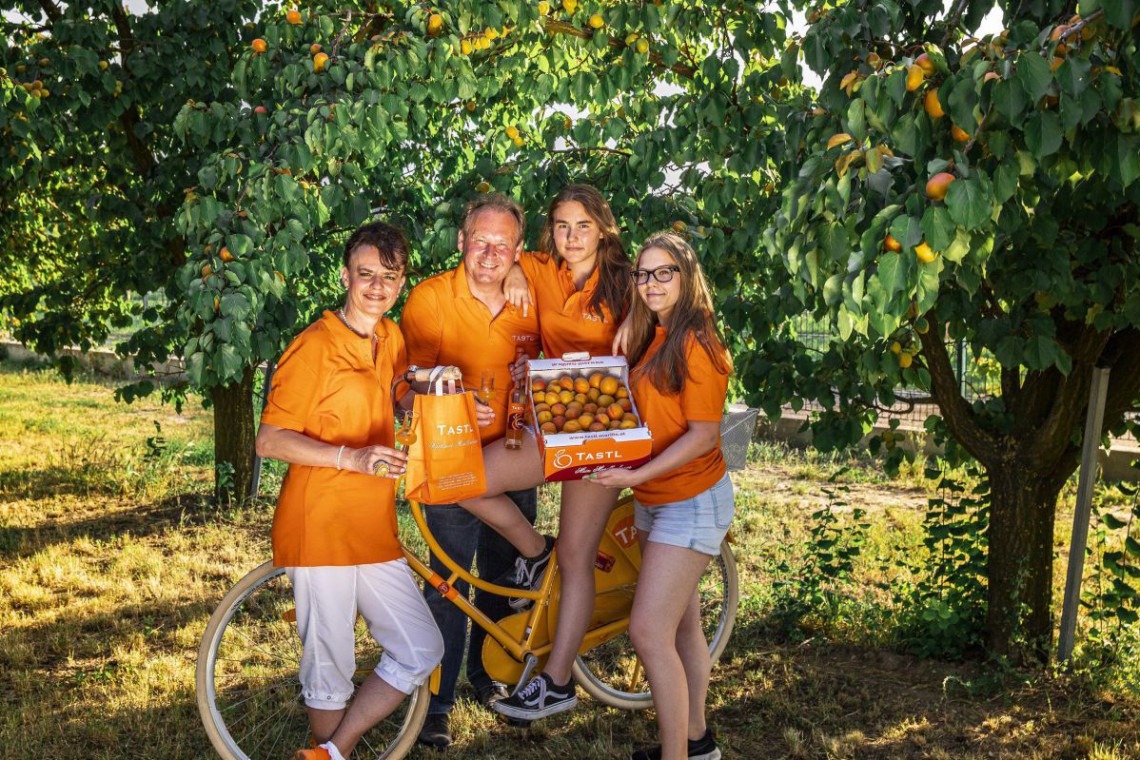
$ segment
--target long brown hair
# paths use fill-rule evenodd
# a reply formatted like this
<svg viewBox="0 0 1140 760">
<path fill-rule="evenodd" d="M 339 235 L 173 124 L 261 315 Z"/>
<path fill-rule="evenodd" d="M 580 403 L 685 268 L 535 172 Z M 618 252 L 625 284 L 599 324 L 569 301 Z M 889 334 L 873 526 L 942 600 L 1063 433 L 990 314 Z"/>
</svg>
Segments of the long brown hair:
<svg viewBox="0 0 1140 760">
<path fill-rule="evenodd" d="M 668 254 L 680 271 L 674 274 L 681 282 L 680 296 L 670 316 L 667 334 L 663 345 L 644 366 L 638 366 L 654 338 L 658 319 L 640 296 L 633 299 L 629 345 L 632 349 L 629 359 L 637 374 L 645 374 L 659 391 L 672 395 L 679 394 L 690 377 L 686 359 L 686 349 L 690 340 L 695 340 L 706 352 L 718 371 L 729 372 L 731 367 L 724 344 L 716 325 L 711 291 L 693 249 L 682 237 L 669 232 L 661 232 L 648 237 L 637 253 L 637 264 L 646 250 L 656 247 Z"/>
<path fill-rule="evenodd" d="M 552 257 L 560 265 L 563 259 L 558 255 L 553 236 L 553 217 L 556 210 L 561 204 L 575 201 L 581 204 L 599 228 L 601 235 L 598 247 L 596 265 L 599 269 L 598 286 L 587 308 L 599 317 L 603 317 L 603 307 L 609 310 L 613 317 L 615 325 L 621 322 L 632 299 L 631 264 L 621 240 L 617 224 L 609 204 L 595 187 L 583 184 L 572 184 L 565 187 L 550 203 L 540 237 L 539 248 L 545 254 Z"/>
</svg>

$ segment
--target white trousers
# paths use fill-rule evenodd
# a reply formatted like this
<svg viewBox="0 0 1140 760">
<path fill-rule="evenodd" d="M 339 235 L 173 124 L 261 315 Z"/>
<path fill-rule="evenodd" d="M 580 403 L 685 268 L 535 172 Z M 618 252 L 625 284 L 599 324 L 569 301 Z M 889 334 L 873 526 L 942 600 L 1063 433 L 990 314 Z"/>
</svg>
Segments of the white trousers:
<svg viewBox="0 0 1140 760">
<path fill-rule="evenodd" d="M 293 585 L 298 629 L 302 644 L 299 678 L 307 707 L 330 710 L 343 709 L 353 694 L 352 678 L 356 669 L 354 628 L 358 611 L 376 642 L 384 651 L 375 669 L 376 674 L 395 689 L 408 695 L 428 678 L 443 656 L 443 640 L 406 560 L 401 559 L 383 563 L 349 566 L 290 567 L 285 570 Z"/>
</svg>

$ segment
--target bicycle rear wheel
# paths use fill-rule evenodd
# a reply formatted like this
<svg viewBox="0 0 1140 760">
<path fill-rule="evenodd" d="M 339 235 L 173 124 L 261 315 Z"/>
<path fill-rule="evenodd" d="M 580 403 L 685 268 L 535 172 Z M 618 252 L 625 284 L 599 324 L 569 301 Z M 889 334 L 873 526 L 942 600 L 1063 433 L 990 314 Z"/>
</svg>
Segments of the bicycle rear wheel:
<svg viewBox="0 0 1140 760">
<path fill-rule="evenodd" d="M 301 648 L 295 625 L 293 593 L 285 572 L 268 561 L 242 578 L 224 598 L 209 620 L 199 651 L 196 678 L 197 703 L 203 724 L 214 748 L 223 760 L 278 760 L 294 750 L 309 746 L 310 735 L 298 677 Z M 392 760 L 404 757 L 414 743 L 426 715 L 431 691 L 426 680 L 398 709 L 365 736 L 353 756 Z M 357 686 L 379 660 L 381 652 L 359 617 L 356 627 Z"/>
<path fill-rule="evenodd" d="M 615 708 L 630 710 L 644 709 L 652 705 L 652 697 L 644 670 L 626 632 L 578 656 L 573 666 L 573 674 L 578 684 L 589 694 L 602 703 Z M 702 625 L 709 641 L 710 655 L 714 665 L 724 651 L 733 630 L 739 594 L 736 564 L 728 542 L 723 541 L 719 556 L 713 558 L 701 579 L 698 590 L 700 600 Z"/>
</svg>

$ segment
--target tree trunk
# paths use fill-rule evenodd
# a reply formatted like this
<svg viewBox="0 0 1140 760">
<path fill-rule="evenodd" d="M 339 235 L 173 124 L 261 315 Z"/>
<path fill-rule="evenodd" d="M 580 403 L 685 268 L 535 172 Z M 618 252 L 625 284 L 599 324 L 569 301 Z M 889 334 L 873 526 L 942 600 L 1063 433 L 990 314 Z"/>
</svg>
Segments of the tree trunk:
<svg viewBox="0 0 1140 760">
<path fill-rule="evenodd" d="M 253 415 L 253 368 L 247 368 L 240 383 L 212 388 L 211 393 L 214 410 L 215 470 L 215 494 L 218 505 L 229 507 L 243 505 L 248 499 L 252 480 L 255 431 Z"/>
<path fill-rule="evenodd" d="M 987 564 L 988 604 L 986 627 L 987 648 L 993 653 L 1009 657 L 1016 663 L 1046 662 L 1049 655 L 1053 626 L 1051 611 L 1053 567 L 1053 542 L 1056 504 L 1059 491 L 1054 479 L 1045 474 L 1033 473 L 1020 465 L 989 469 L 991 507 Z"/>
</svg>

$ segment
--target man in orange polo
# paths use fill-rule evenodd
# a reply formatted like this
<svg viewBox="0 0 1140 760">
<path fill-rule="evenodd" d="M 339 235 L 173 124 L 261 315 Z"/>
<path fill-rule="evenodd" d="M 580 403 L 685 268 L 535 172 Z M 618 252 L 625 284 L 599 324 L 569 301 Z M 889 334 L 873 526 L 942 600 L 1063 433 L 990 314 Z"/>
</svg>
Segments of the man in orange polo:
<svg viewBox="0 0 1140 760">
<path fill-rule="evenodd" d="M 465 388 L 477 391 L 484 371 L 495 373 L 494 397 L 488 407 L 479 406 L 480 428 L 483 445 L 503 437 L 512 382 L 511 367 L 519 348 L 531 359 L 539 354 L 538 321 L 533 309 L 527 316 L 507 303 L 502 283 L 522 251 L 526 217 L 517 203 L 501 194 L 484 194 L 468 205 L 458 240 L 462 260 L 456 268 L 420 282 L 410 293 L 399 324 L 405 337 L 409 364 L 420 366 L 453 365 L 461 368 Z M 465 569 L 475 561 L 479 577 L 495 580 L 509 573 L 518 555 L 511 545 L 472 514 L 456 504 L 431 506 L 426 509 L 427 523 L 445 552 Z M 420 741 L 430 746 L 443 747 L 450 743 L 449 717 L 467 638 L 468 617 L 429 587 L 424 593 L 446 644 L 438 695 L 433 696 Z M 497 696 L 494 685 L 482 667 L 481 656 L 484 631 L 472 625 L 466 675 L 485 706 Z M 476 591 L 475 604 L 494 620 L 511 613 L 505 598 Z M 508 493 L 531 524 L 536 516 L 536 489 Z M 432 555 L 431 568 L 445 577 L 451 573 Z M 468 594 L 466 583 L 455 584 L 460 594 Z"/>
</svg>

